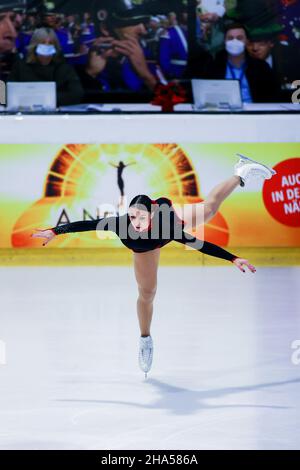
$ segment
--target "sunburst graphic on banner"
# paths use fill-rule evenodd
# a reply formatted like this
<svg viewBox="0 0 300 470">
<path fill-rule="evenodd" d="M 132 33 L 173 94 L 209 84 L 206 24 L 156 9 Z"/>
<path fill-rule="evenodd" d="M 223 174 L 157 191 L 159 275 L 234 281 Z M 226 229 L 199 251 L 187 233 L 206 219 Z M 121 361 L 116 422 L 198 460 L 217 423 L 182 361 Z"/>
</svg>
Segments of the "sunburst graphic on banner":
<svg viewBox="0 0 300 470">
<path fill-rule="evenodd" d="M 69 144 L 63 146 L 55 157 L 46 176 L 43 197 L 35 203 L 21 216 L 15 225 L 12 236 L 12 246 L 17 247 L 28 247 L 41 246 L 41 241 L 30 237 L 35 228 L 47 228 L 71 221 L 103 217 L 120 213 L 120 177 L 118 168 L 121 161 L 125 166 L 122 176 L 123 188 L 127 203 L 137 194 L 148 194 L 151 198 L 168 197 L 175 203 L 186 204 L 201 202 L 199 181 L 191 160 L 181 147 L 177 143 L 165 144 Z M 52 242 L 52 246 L 69 247 L 98 247 L 101 243 L 95 232 L 82 232 L 59 236 Z M 226 246 L 229 238 L 228 226 L 219 212 L 205 227 L 205 239 Z M 107 231 L 104 235 L 106 248 L 123 246 L 115 234 Z"/>
</svg>

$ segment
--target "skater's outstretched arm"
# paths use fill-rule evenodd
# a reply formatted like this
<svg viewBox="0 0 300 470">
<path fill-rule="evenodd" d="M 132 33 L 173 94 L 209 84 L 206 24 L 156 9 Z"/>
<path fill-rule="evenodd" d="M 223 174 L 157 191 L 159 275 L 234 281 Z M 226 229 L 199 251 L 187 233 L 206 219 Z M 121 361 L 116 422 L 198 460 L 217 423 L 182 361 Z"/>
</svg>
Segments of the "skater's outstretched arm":
<svg viewBox="0 0 300 470">
<path fill-rule="evenodd" d="M 52 240 L 56 236 L 61 234 L 79 232 L 98 230 L 114 231 L 115 233 L 116 227 L 116 221 L 117 217 L 104 217 L 104 218 L 93 220 L 78 221 L 70 223 L 59 225 L 55 227 L 48 229 L 43 230 L 41 229 L 35 229 L 36 233 L 32 234 L 31 237 L 36 238 L 44 238 L 47 240 L 43 243 L 43 247 Z"/>
<path fill-rule="evenodd" d="M 236 265 L 241 271 L 245 272 L 242 265 L 246 265 L 253 274 L 257 269 L 252 265 L 250 264 L 248 260 L 239 257 L 227 251 L 219 246 L 209 242 L 201 240 L 191 235 L 186 232 L 182 231 L 182 235 L 181 238 L 173 238 L 173 240 L 183 244 L 191 247 L 196 250 L 208 255 L 215 257 L 224 259 L 229 261 Z"/>
</svg>

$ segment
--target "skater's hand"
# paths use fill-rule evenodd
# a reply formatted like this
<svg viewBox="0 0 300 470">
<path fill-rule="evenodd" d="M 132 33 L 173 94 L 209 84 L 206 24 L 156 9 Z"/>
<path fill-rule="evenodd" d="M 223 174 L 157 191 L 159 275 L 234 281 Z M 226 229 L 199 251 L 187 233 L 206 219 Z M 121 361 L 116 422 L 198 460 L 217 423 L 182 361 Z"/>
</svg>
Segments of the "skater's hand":
<svg viewBox="0 0 300 470">
<path fill-rule="evenodd" d="M 37 233 L 34 233 L 30 236 L 33 238 L 45 238 L 46 240 L 43 244 L 43 246 L 47 245 L 54 237 L 56 237 L 55 233 L 50 229 L 44 229 L 46 230 L 38 229 L 33 229 L 37 231 Z"/>
<path fill-rule="evenodd" d="M 243 265 L 246 265 L 250 271 L 254 273 L 256 272 L 256 268 L 252 265 L 250 263 L 247 259 L 237 258 L 232 262 L 243 272 L 245 272 L 245 269 L 243 269 Z"/>
</svg>

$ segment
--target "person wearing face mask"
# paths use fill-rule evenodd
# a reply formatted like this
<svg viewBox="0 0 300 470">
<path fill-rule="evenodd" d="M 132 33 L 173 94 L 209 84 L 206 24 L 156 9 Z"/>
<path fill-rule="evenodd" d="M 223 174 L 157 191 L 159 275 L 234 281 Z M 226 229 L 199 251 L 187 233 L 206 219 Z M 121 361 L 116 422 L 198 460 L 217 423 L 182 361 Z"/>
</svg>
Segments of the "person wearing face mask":
<svg viewBox="0 0 300 470">
<path fill-rule="evenodd" d="M 76 104 L 81 102 L 84 92 L 78 76 L 75 71 L 70 65 L 66 63 L 62 55 L 59 41 L 54 31 L 50 28 L 38 28 L 34 33 L 28 48 L 26 59 L 16 62 L 9 77 L 9 81 L 23 82 L 46 81 L 55 81 L 57 86 L 57 102 L 58 106 Z"/>
<path fill-rule="evenodd" d="M 225 34 L 225 49 L 218 54 L 213 62 L 211 63 L 207 73 L 207 78 L 216 79 L 230 79 L 239 80 L 241 89 L 242 99 L 244 103 L 259 102 L 275 102 L 279 100 L 280 92 L 275 75 L 269 65 L 265 61 L 253 58 L 248 53 L 246 49 L 248 41 L 248 37 L 246 29 L 242 24 L 234 23 L 227 27 Z"/>
<path fill-rule="evenodd" d="M 7 6 L 0 6 L 0 80 L 4 81 L 6 82 L 9 75 L 16 60 L 18 60 L 18 56 L 16 46 L 17 34 L 16 15 L 13 11 L 14 4 Z"/>
</svg>

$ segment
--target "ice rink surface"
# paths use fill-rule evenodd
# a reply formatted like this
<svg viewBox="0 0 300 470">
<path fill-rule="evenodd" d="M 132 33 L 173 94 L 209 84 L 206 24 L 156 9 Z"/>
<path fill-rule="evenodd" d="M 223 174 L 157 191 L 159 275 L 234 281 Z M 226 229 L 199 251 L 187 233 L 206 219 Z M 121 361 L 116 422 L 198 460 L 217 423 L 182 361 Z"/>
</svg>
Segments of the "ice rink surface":
<svg viewBox="0 0 300 470">
<path fill-rule="evenodd" d="M 257 267 L 256 275 L 247 270 L 246 275 L 230 265 L 222 267 L 160 267 L 151 333 L 154 341 L 153 365 L 146 381 L 138 366 L 138 345 L 139 333 L 136 310 L 137 289 L 132 267 L 29 267 L 0 269 L 0 338 L 6 364 L 0 366 L 0 449 L 7 449 L 240 449 L 300 449 L 300 365 L 296 359 L 300 357 L 292 347 L 293 342 L 300 339 L 300 267 L 275 268 Z"/>
</svg>

